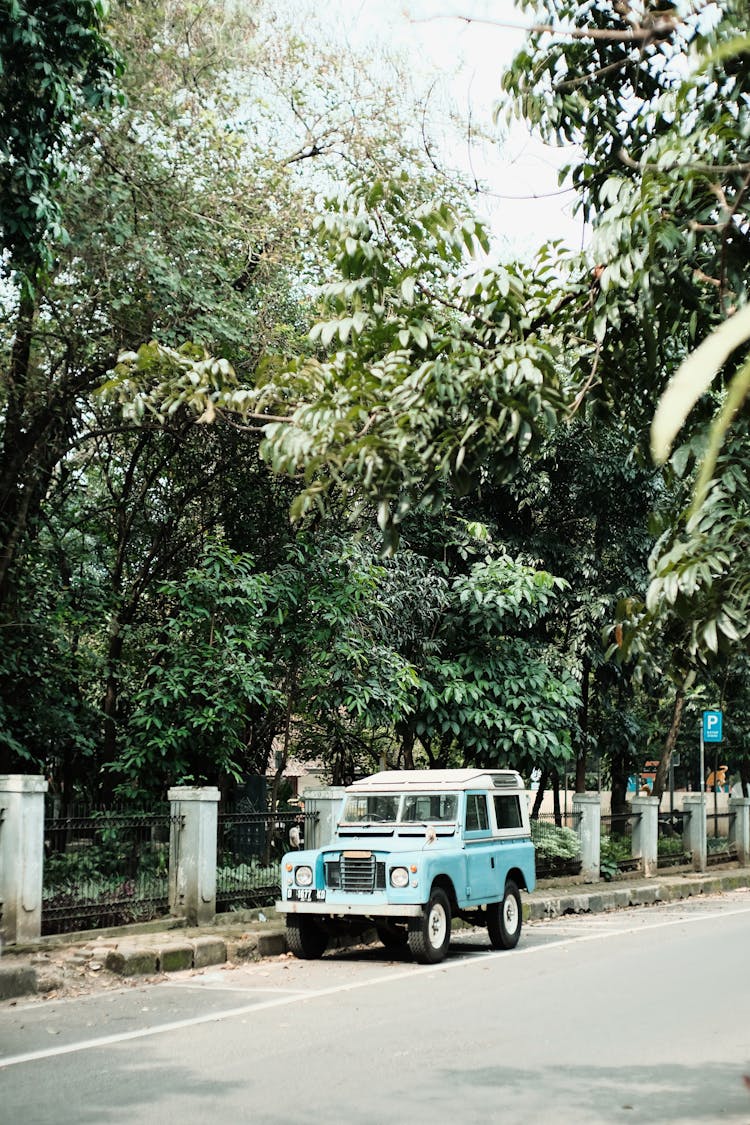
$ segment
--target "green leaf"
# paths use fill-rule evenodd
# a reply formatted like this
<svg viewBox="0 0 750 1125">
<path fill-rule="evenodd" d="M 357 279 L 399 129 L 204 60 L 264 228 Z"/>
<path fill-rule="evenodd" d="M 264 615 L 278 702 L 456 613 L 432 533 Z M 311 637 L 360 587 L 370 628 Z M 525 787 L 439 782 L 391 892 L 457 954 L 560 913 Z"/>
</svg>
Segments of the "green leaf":
<svg viewBox="0 0 750 1125">
<path fill-rule="evenodd" d="M 716 374 L 732 352 L 750 337 L 750 304 L 742 308 L 707 337 L 699 347 L 681 363 L 660 400 L 651 427 L 651 448 L 654 459 L 657 463 L 663 463 L 668 458 L 672 443 L 694 405 L 711 384 Z"/>
</svg>

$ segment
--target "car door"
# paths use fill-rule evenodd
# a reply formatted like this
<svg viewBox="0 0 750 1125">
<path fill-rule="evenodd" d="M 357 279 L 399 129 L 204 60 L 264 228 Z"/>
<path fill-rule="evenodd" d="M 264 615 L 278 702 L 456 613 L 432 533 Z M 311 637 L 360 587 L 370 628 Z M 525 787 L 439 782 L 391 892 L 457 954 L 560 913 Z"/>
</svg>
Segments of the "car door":
<svg viewBox="0 0 750 1125">
<path fill-rule="evenodd" d="M 496 862 L 496 846 L 492 835 L 487 792 L 467 792 L 464 837 L 467 861 L 467 898 L 469 902 L 477 904 L 497 899 L 502 895 Z"/>
</svg>

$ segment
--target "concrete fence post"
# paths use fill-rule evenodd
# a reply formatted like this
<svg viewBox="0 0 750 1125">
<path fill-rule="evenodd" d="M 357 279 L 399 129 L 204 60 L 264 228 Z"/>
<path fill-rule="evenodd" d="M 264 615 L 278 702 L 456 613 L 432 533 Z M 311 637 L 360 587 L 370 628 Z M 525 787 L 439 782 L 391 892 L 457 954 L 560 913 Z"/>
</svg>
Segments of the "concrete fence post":
<svg viewBox="0 0 750 1125">
<path fill-rule="evenodd" d="M 750 798 L 729 798 L 729 845 L 736 848 L 738 861 L 743 865 L 750 863 Z"/>
<path fill-rule="evenodd" d="M 683 799 L 683 812 L 685 816 L 683 828 L 683 845 L 685 852 L 692 854 L 693 868 L 698 871 L 705 872 L 707 864 L 706 859 L 707 854 L 705 797 L 698 793 L 687 793 Z"/>
<path fill-rule="evenodd" d="M 582 876 L 586 882 L 595 882 L 600 879 L 601 825 L 601 803 L 599 794 L 574 794 L 572 801 L 573 811 L 577 821 L 577 831 L 581 846 Z"/>
<path fill-rule="evenodd" d="M 0 776 L 0 932 L 6 944 L 37 940 L 41 933 L 44 843 L 44 796 L 49 785 L 43 777 L 33 775 L 8 774 Z"/>
<path fill-rule="evenodd" d="M 329 843 L 335 835 L 337 819 L 345 792 L 345 787 L 331 787 L 319 789 L 306 789 L 300 794 L 304 801 L 305 825 L 305 835 L 304 844 L 305 848 L 319 848 Z"/>
<path fill-rule="evenodd" d="M 171 810 L 169 873 L 169 912 L 178 917 L 184 917 L 190 925 L 211 924 L 216 914 L 217 837 L 219 790 L 213 787 L 175 787 L 168 791 Z"/>
<path fill-rule="evenodd" d="M 632 830 L 631 855 L 641 861 L 643 874 L 648 877 L 656 875 L 658 867 L 658 822 L 659 798 L 655 797 L 637 796 L 631 800 L 631 808 L 634 819 Z"/>
</svg>

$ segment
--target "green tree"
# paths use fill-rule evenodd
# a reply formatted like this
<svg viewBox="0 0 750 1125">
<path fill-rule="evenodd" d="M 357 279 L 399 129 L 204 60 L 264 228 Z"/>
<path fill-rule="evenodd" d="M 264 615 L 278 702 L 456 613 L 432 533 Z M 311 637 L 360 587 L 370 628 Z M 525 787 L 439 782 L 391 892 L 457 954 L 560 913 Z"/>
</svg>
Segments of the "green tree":
<svg viewBox="0 0 750 1125">
<path fill-rule="evenodd" d="M 118 100 L 117 81 L 120 70 L 120 59 L 105 35 L 109 4 L 104 0 L 4 0 L 0 6 L 0 236 L 7 255 L 2 265 L 21 274 L 27 294 L 35 288 L 41 267 L 53 264 L 49 248 L 64 234 L 59 182 L 69 168 L 84 129 L 86 110 Z"/>
<path fill-rule="evenodd" d="M 746 148 L 748 59 L 742 6 L 731 4 L 708 12 L 661 7 L 651 11 L 603 2 L 584 8 L 575 4 L 543 5 L 537 31 L 503 80 L 511 111 L 520 109 L 549 142 L 574 143 L 569 168 L 581 210 L 593 228 L 588 254 L 573 269 L 571 299 L 561 312 L 580 341 L 576 361 L 582 408 L 615 426 L 624 418 L 632 424 L 632 456 L 646 458 L 647 432 L 656 402 L 686 355 L 730 318 L 701 382 L 688 391 L 683 377 L 675 382 L 656 424 L 656 447 L 663 460 L 690 407 L 720 367 L 717 394 L 702 396 L 679 447 L 658 482 L 659 537 L 649 563 L 649 582 L 634 583 L 622 604 L 615 651 L 640 663 L 640 692 L 670 701 L 656 791 L 663 787 L 686 700 L 707 678 L 715 684 L 730 650 L 745 649 L 744 593 L 747 584 L 742 543 L 745 442 L 743 424 L 717 466 L 713 440 L 695 502 L 685 486 L 706 452 L 705 429 L 716 409 L 722 428 L 736 415 L 741 399 L 731 378 L 744 361 L 742 325 L 732 317 L 746 302 L 749 258 Z M 573 300 L 586 286 L 590 292 L 587 307 Z M 698 349 L 695 363 L 705 363 L 706 350 Z"/>
<path fill-rule="evenodd" d="M 460 494 L 476 484 L 480 473 L 488 470 L 499 479 L 515 471 L 521 455 L 533 449 L 563 406 L 558 347 L 545 308 L 554 279 L 550 267 L 471 265 L 469 255 L 487 249 L 485 232 L 471 217 L 428 199 L 429 183 L 402 178 L 364 188 L 353 184 L 318 220 L 315 226 L 337 271 L 323 289 L 322 316 L 309 333 L 321 352 L 288 361 L 268 355 L 254 387 L 248 387 L 233 369 L 189 343 L 176 350 L 155 341 L 122 356 L 104 391 L 108 398 L 122 403 L 128 417 L 162 419 L 186 405 L 202 418 L 238 414 L 263 428 L 262 454 L 276 472 L 304 475 L 305 487 L 291 511 L 296 518 L 315 507 L 331 488 L 376 503 L 378 522 L 387 542 L 394 545 L 405 514 L 415 508 L 436 509 L 450 483 Z"/>
<path fill-rule="evenodd" d="M 541 35 L 519 56 L 504 82 L 505 88 L 546 138 L 577 143 L 570 170 L 582 210 L 593 226 L 590 257 L 596 264 L 596 281 L 587 318 L 577 328 L 591 343 L 599 375 L 589 389 L 589 400 L 617 411 L 626 395 L 650 418 L 657 398 L 686 354 L 746 301 L 750 255 L 746 156 L 748 61 L 742 6 L 730 4 L 711 15 L 666 9 L 649 13 L 603 2 L 590 9 L 571 4 L 546 8 L 552 28 L 575 28 L 574 35 L 561 30 Z M 692 645 L 696 657 L 738 640 L 735 607 L 718 596 L 703 600 L 708 587 L 695 579 L 702 566 L 702 545 L 714 516 L 690 511 L 689 500 L 663 537 L 649 600 L 651 606 L 675 593 L 683 563 L 688 576 L 679 593 L 681 609 L 691 582 L 698 628 Z M 684 446 L 675 453 L 672 466 L 679 476 L 693 468 L 705 449 L 688 431 Z M 718 397 L 704 396 L 691 421 L 697 435 L 724 400 L 720 385 Z M 727 458 L 709 508 L 719 509 L 735 487 Z M 718 361 L 725 386 L 744 356 L 728 346 Z M 674 416 L 673 434 L 685 417 L 691 398 L 681 402 L 665 399 L 665 411 Z M 739 443 L 733 449 L 741 473 L 745 454 Z M 707 387 L 715 367 L 710 367 L 702 387 Z"/>
<path fill-rule="evenodd" d="M 49 261 L 29 294 L 17 268 L 3 294 L 0 341 L 0 686 L 4 718 L 0 754 L 5 769 L 32 762 L 64 774 L 95 789 L 114 777 L 105 770 L 128 746 L 130 716 L 150 649 L 159 646 L 166 604 L 155 591 L 199 562 L 206 537 L 222 529 L 231 548 L 254 556 L 259 572 L 272 571 L 291 536 L 285 517 L 296 485 L 272 478 L 257 456 L 258 434 L 237 428 L 194 427 L 195 412 L 176 409 L 161 426 L 134 426 L 91 394 L 121 351 L 155 335 L 171 347 L 188 337 L 233 362 L 241 379 L 253 386 L 260 358 L 267 350 L 310 353 L 307 285 L 321 258 L 301 234 L 314 192 L 345 162 L 397 166 L 415 151 L 391 113 L 399 79 L 373 81 L 362 71 L 351 78 L 352 94 L 368 89 L 343 112 L 335 88 L 342 76 L 335 48 L 292 37 L 260 6 L 137 3 L 115 8 L 108 34 L 125 65 L 118 87 L 126 101 L 85 96 L 86 114 L 71 115 L 65 129 L 65 177 L 49 174 L 49 200 L 62 218 L 44 236 Z M 35 687 L 44 699 L 71 700 L 69 723 L 34 724 L 20 709 Z M 266 714 L 251 706 L 252 761 L 261 761 L 277 728 L 274 707 Z M 20 27 L 32 6 L 13 5 Z M 63 677 L 66 651 L 78 654 Z M 44 638 L 31 657 L 29 637 Z M 23 379 L 18 364 L 23 339 Z M 64 47 L 75 54 L 75 36 Z"/>
<path fill-rule="evenodd" d="M 500 553 L 473 563 L 466 573 L 455 575 L 448 584 L 446 605 L 434 635 L 435 643 L 419 667 L 420 683 L 416 706 L 409 722 L 433 766 L 447 765 L 452 761 L 487 766 L 513 766 L 528 776 L 536 765 L 552 770 L 563 765 L 571 755 L 571 731 L 580 702 L 579 687 L 562 658 L 540 633 L 539 626 L 550 613 L 565 583 L 544 571 L 536 570 Z"/>
<path fill-rule="evenodd" d="M 268 576 L 256 573 L 249 557 L 239 555 L 217 541 L 208 546 L 197 566 L 188 569 L 181 579 L 163 584 L 157 593 L 167 609 L 141 688 L 133 694 L 127 746 L 111 766 L 121 778 L 119 789 L 130 796 L 147 787 L 157 793 L 176 782 L 227 784 L 228 779 L 240 780 L 247 769 L 247 730 L 249 713 L 258 703 L 270 708 L 278 694 L 263 624 L 268 598 Z"/>
</svg>

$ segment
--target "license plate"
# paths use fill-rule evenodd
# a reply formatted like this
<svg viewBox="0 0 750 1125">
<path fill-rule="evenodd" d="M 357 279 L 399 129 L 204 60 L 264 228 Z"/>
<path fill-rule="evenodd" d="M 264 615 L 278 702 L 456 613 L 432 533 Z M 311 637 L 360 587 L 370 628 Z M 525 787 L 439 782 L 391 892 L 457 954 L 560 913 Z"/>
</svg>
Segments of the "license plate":
<svg viewBox="0 0 750 1125">
<path fill-rule="evenodd" d="M 309 902 L 316 902 L 325 901 L 326 895 L 325 890 L 319 890 L 312 888 L 297 888 L 289 890 L 288 898 L 294 901 Z"/>
</svg>

